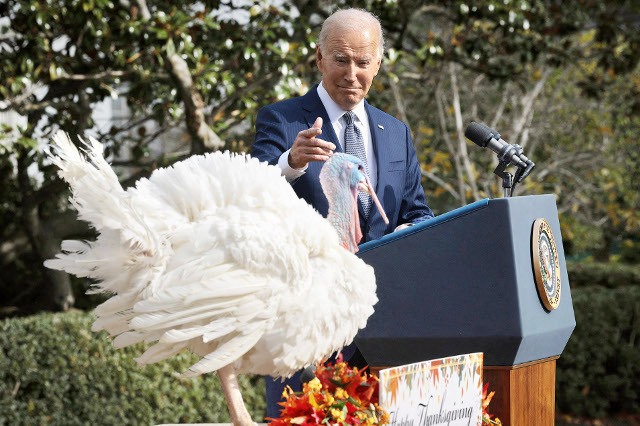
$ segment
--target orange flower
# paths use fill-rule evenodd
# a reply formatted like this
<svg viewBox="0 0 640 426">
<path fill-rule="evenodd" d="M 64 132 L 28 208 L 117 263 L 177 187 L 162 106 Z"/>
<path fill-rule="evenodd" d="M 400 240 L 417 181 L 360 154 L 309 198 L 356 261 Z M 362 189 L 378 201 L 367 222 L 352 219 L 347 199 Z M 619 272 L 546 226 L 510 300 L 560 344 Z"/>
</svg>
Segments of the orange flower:
<svg viewBox="0 0 640 426">
<path fill-rule="evenodd" d="M 307 383 L 303 384 L 312 392 L 320 392 L 322 389 L 322 385 L 318 378 L 316 377 Z"/>
<path fill-rule="evenodd" d="M 282 393 L 285 400 L 282 404 L 281 416 L 277 419 L 267 419 L 272 421 L 272 426 L 282 426 L 296 424 L 304 426 L 311 425 L 317 425 L 330 421 L 340 423 L 344 425 L 382 425 L 388 423 L 389 415 L 378 406 L 378 377 L 371 375 L 367 375 L 364 371 L 349 367 L 346 363 L 342 362 L 341 354 L 333 365 L 328 365 L 324 362 L 317 366 L 316 378 L 302 386 L 304 391 L 296 394 L 289 389 Z"/>
<path fill-rule="evenodd" d="M 483 425 L 502 425 L 501 421 L 497 418 L 491 420 L 492 415 L 487 412 L 487 408 L 491 401 L 496 391 L 493 391 L 487 395 L 487 392 L 489 384 L 488 382 L 483 386 L 482 397 L 482 419 Z"/>
<path fill-rule="evenodd" d="M 345 389 L 341 388 L 337 388 L 335 392 L 335 398 L 340 400 L 344 400 L 348 399 L 349 395 L 349 394 Z"/>
</svg>

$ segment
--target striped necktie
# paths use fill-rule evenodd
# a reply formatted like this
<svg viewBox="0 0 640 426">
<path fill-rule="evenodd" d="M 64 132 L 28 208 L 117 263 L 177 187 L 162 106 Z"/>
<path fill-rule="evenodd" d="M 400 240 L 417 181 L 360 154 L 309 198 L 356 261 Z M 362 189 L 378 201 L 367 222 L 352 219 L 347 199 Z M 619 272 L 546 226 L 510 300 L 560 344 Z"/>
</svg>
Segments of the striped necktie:
<svg viewBox="0 0 640 426">
<path fill-rule="evenodd" d="M 369 176 L 368 165 L 362 135 L 359 129 L 355 124 L 355 115 L 352 111 L 348 111 L 343 114 L 346 123 L 344 136 L 345 148 L 346 153 L 357 157 L 364 163 L 365 171 Z M 372 201 L 372 199 L 370 195 L 364 192 L 358 192 L 358 198 L 362 205 L 365 218 L 368 219 Z"/>
</svg>

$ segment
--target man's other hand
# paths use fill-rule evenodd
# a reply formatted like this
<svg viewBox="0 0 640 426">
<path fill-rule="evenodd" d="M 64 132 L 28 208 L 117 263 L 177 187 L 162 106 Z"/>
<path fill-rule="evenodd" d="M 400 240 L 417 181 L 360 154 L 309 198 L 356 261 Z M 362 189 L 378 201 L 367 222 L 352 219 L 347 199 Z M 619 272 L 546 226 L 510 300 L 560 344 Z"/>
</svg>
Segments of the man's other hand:
<svg viewBox="0 0 640 426">
<path fill-rule="evenodd" d="M 322 118 L 318 117 L 311 128 L 298 133 L 289 154 L 288 159 L 289 166 L 294 169 L 303 169 L 310 161 L 326 161 L 332 154 L 336 147 L 333 143 L 316 138 L 322 133 Z"/>
</svg>

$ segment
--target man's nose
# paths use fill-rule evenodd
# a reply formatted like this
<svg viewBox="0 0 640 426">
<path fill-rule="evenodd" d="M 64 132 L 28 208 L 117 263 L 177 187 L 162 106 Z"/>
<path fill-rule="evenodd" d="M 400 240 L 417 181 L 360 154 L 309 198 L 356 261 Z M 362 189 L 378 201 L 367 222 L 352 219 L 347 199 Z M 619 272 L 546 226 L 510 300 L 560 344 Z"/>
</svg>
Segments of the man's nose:
<svg viewBox="0 0 640 426">
<path fill-rule="evenodd" d="M 345 74 L 345 80 L 350 81 L 356 81 L 357 68 L 354 63 L 350 63 L 347 67 Z"/>
</svg>

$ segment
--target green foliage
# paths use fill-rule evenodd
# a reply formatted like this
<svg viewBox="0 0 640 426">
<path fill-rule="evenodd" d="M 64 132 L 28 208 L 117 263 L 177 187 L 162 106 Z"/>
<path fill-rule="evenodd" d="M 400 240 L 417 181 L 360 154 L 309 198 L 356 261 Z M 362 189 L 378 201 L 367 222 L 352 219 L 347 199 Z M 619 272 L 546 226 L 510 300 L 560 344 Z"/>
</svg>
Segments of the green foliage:
<svg viewBox="0 0 640 426">
<path fill-rule="evenodd" d="M 640 286 L 630 286 L 612 289 L 596 286 L 572 290 L 572 295 L 577 325 L 571 338 L 557 364 L 556 401 L 559 411 L 596 418 L 619 412 L 636 413 L 640 412 L 640 341 Z"/>
<path fill-rule="evenodd" d="M 183 371 L 196 360 L 195 356 L 184 353 L 164 362 L 139 368 L 134 360 L 144 349 L 141 345 L 116 351 L 104 333 L 93 334 L 90 330 L 92 315 L 78 312 L 60 314 L 41 314 L 28 318 L 3 320 L 0 324 L 0 424 L 52 424 L 57 425 L 92 424 L 143 424 L 189 422 L 228 422 L 228 416 L 224 399 L 217 377 L 208 375 L 195 379 L 178 379 L 175 374 Z M 556 389 L 556 401 L 560 412 L 597 417 L 618 412 L 640 412 L 640 384 L 636 379 L 640 374 L 640 286 L 630 286 L 614 289 L 592 286 L 572 290 L 577 327 L 563 354 L 558 361 Z M 264 381 L 253 376 L 240 376 L 243 397 L 254 419 L 261 419 L 265 414 Z"/>
<path fill-rule="evenodd" d="M 527 65 L 534 63 L 562 67 L 573 64 L 577 59 L 589 57 L 597 66 L 585 81 L 584 87 L 594 88 L 607 82 L 607 73 L 620 74 L 633 70 L 638 63 L 640 48 L 640 35 L 633 23 L 640 12 L 640 7 L 636 1 L 630 0 L 611 2 L 587 2 L 579 0 L 570 0 L 559 3 L 552 0 L 506 1 L 432 1 L 427 5 L 421 0 L 370 0 L 358 2 L 362 6 L 379 14 L 388 32 L 400 33 L 393 41 L 393 48 L 412 54 L 422 66 L 437 65 L 447 58 L 494 79 L 513 80 L 527 73 Z M 586 41 L 583 37 L 588 28 L 592 36 Z"/>
<path fill-rule="evenodd" d="M 8 0 L 0 9 L 9 20 L 3 22 L 3 29 L 7 34 L 0 49 L 0 100 L 9 100 L 12 108 L 28 118 L 32 128 L 26 134 L 29 138 L 41 117 L 47 117 L 40 125 L 45 136 L 61 127 L 73 134 L 82 132 L 95 124 L 90 113 L 95 104 L 109 98 L 125 100 L 130 112 L 130 121 L 118 116 L 107 128 L 97 129 L 101 140 L 117 151 L 125 144 L 136 161 L 149 155 L 147 146 L 158 135 L 130 131 L 134 122 L 139 126 L 153 122 L 161 128 L 174 128 L 185 124 L 185 92 L 168 70 L 168 57 L 177 54 L 184 60 L 195 90 L 209 109 L 206 123 L 224 138 L 226 130 L 254 114 L 261 103 L 274 101 L 278 95 L 287 97 L 298 92 L 300 84 L 292 84 L 287 79 L 308 54 L 306 37 L 300 26 L 306 19 L 297 19 L 291 6 L 284 4 L 277 8 L 262 3 L 237 5 L 218 0 L 175 4 L 169 0 L 149 3 L 150 16 L 146 20 L 136 5 L 128 6 L 121 2 L 107 0 L 83 1 L 52 0 L 48 1 Z M 29 92 L 37 82 L 42 88 L 38 97 Z M 288 43 L 294 31 L 300 34 L 297 43 Z"/>
<path fill-rule="evenodd" d="M 640 289 L 640 265 L 632 265 L 614 262 L 606 263 L 587 261 L 579 262 L 568 262 L 567 266 L 570 284 L 572 289 L 593 286 L 601 286 L 609 288 L 614 288 L 628 286 L 638 286 Z"/>
<path fill-rule="evenodd" d="M 620 261 L 622 262 L 640 264 L 640 241 L 631 239 L 624 239 L 620 245 Z"/>
<path fill-rule="evenodd" d="M 0 250 L 0 263 L 7 272 L 7 280 L 0 274 L 0 301 L 23 306 L 36 294 L 49 287 L 61 289 L 58 295 L 69 291 L 62 278 L 55 283 L 42 267 L 43 261 L 56 255 L 53 249 L 63 238 L 92 238 L 87 229 L 82 232 L 61 218 L 69 207 L 66 188 L 57 177 L 55 168 L 45 158 L 42 146 L 56 130 L 63 129 L 72 135 L 94 136 L 105 145 L 105 154 L 126 186 L 157 168 L 219 145 L 215 133 L 229 150 L 246 151 L 253 136 L 249 124 L 260 106 L 306 91 L 307 86 L 299 77 L 309 68 L 305 60 L 313 53 L 306 28 L 309 19 L 288 2 L 273 6 L 263 2 L 235 2 L 212 0 L 179 3 L 163 0 L 148 2 L 149 10 L 141 10 L 142 3 L 107 0 L 7 0 L 0 3 L 0 111 L 19 115 L 15 125 L 0 123 L 0 174 L 3 184 L 0 190 L 0 238 L 9 243 Z M 114 102 L 114 116 L 107 122 L 93 111 Z M 16 258 L 29 259 L 26 268 L 14 263 Z M 32 288 L 32 294 L 21 296 L 24 288 Z M 56 302 L 55 309 L 65 309 L 64 303 Z M 208 132 L 193 131 L 208 127 Z"/>
<path fill-rule="evenodd" d="M 473 146 L 467 148 L 472 171 L 463 165 L 465 155 L 458 143 L 458 136 L 470 120 L 492 122 L 506 140 L 522 145 L 537 167 L 525 183 L 518 188 L 518 194 L 556 193 L 570 255 L 598 252 L 598 257 L 604 260 L 620 238 L 637 238 L 640 232 L 639 193 L 637 189 L 640 167 L 638 143 L 640 96 L 640 32 L 637 27 L 640 5 L 637 1 L 603 2 L 566 1 L 561 4 L 551 1 L 434 1 L 426 5 L 418 1 L 406 0 L 393 2 L 375 1 L 370 3 L 380 14 L 388 29 L 396 29 L 387 63 L 389 81 L 394 79 L 405 105 L 404 119 L 410 124 L 423 170 L 436 176 L 425 180 L 428 201 L 441 212 L 474 200 L 473 181 L 478 180 L 479 198 L 499 196 L 501 189 L 492 173 L 496 165 L 494 158 Z M 377 105 L 386 105 L 391 113 L 400 115 L 401 111 L 394 109 L 396 88 L 380 79 L 374 85 Z M 543 88 L 535 101 L 528 118 L 523 106 L 531 98 L 538 82 L 543 82 Z M 451 98 L 456 75 L 460 107 L 458 112 Z"/>
<path fill-rule="evenodd" d="M 638 261 L 626 248 L 630 240 L 637 240 L 640 236 L 640 195 L 636 188 L 640 174 L 640 140 L 637 136 L 640 126 L 639 114 L 629 113 L 640 106 L 640 67 L 630 75 L 612 80 L 606 91 L 601 91 L 597 102 L 578 95 L 577 86 L 560 81 L 554 81 L 549 86 L 550 93 L 558 94 L 553 107 L 554 113 L 544 117 L 545 126 L 551 130 L 546 137 L 554 142 L 535 154 L 542 165 L 552 163 L 562 150 L 562 156 L 574 159 L 575 171 L 570 164 L 548 176 L 542 184 L 541 192 L 551 192 L 560 195 L 558 200 L 565 248 L 570 256 L 589 254 L 606 261 L 616 246 L 624 249 L 624 261 Z M 584 78 L 584 66 L 564 71 L 574 79 Z M 569 104 L 568 99 L 576 100 Z"/>
<path fill-rule="evenodd" d="M 25 118 L 19 130 L 0 125 L 0 200 L 0 234 L 6 242 L 23 242 L 0 253 L 0 265 L 18 262 L 4 253 L 16 253 L 28 262 L 6 265 L 0 299 L 11 301 L 34 282 L 36 292 L 51 280 L 41 268 L 43 260 L 54 255 L 52 241 L 75 237 L 92 238 L 51 223 L 68 208 L 67 193 L 38 147 L 59 127 L 73 135 L 91 133 L 105 144 L 105 153 L 127 185 L 161 167 L 206 149 L 189 128 L 188 107 L 193 102 L 200 104 L 204 122 L 225 142 L 224 148 L 247 152 L 253 138 L 253 122 L 260 106 L 304 93 L 319 77 L 314 65 L 314 43 L 322 18 L 337 7 L 357 6 L 379 15 L 387 38 L 387 56 L 367 100 L 410 124 L 424 175 L 429 203 L 438 214 L 482 197 L 501 194 L 498 181 L 493 175 L 495 157 L 473 146 L 465 155 L 457 137 L 468 120 L 495 122 L 495 127 L 512 143 L 521 143 L 537 167 L 517 194 L 557 193 L 567 255 L 599 252 L 599 258 L 606 258 L 612 246 L 640 239 L 640 194 L 636 188 L 640 177 L 640 69 L 640 32 L 637 27 L 640 8 L 638 1 L 600 2 L 540 0 L 482 1 L 363 0 L 329 3 L 306 1 L 278 3 L 210 0 L 178 3 L 166 0 L 148 2 L 148 15 L 134 3 L 111 0 L 8 0 L 0 3 L 0 110 L 14 110 Z M 123 114 L 98 128 L 91 113 L 102 101 L 116 99 Z M 175 54 L 181 58 L 193 85 L 186 89 L 167 58 Z M 544 87 L 525 115 L 524 106 L 539 81 Z M 453 76 L 457 78 L 459 110 L 454 113 Z M 625 259 L 638 259 L 632 250 Z"/>
<path fill-rule="evenodd" d="M 77 312 L 60 314 L 43 314 L 21 319 L 10 319 L 0 322 L 0 425 L 39 424 L 64 425 L 91 425 L 228 422 L 229 418 L 223 393 L 217 376 L 212 374 L 193 379 L 179 379 L 174 374 L 185 371 L 198 357 L 184 352 L 167 361 L 139 368 L 134 360 L 143 350 L 142 345 L 115 351 L 104 332 L 96 334 L 89 331 L 93 315 Z M 244 400 L 253 418 L 258 421 L 265 416 L 266 410 L 263 379 L 256 376 L 240 376 L 239 380 Z"/>
</svg>

